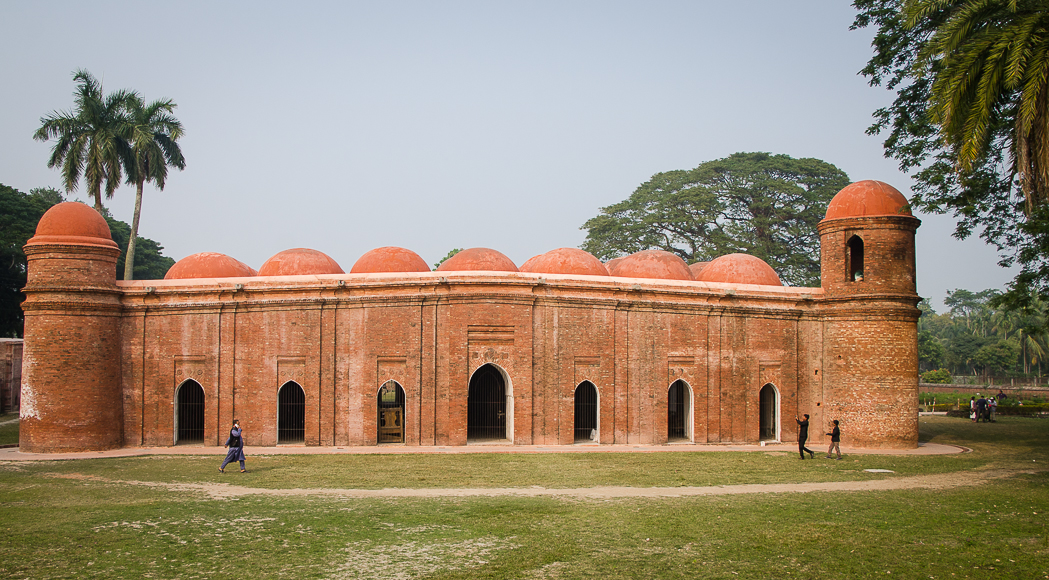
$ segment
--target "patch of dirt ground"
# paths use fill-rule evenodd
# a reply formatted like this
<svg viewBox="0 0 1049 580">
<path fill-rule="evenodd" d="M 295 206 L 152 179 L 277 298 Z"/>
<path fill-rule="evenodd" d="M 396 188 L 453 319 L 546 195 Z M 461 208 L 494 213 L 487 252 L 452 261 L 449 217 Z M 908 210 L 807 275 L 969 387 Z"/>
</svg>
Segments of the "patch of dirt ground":
<svg viewBox="0 0 1049 580">
<path fill-rule="evenodd" d="M 547 488 L 536 486 L 525 488 L 433 488 L 411 489 L 403 488 L 365 489 L 313 488 L 273 489 L 257 488 L 225 483 L 177 483 L 119 480 L 79 474 L 45 474 L 50 477 L 95 481 L 101 483 L 131 485 L 162 489 L 174 492 L 200 493 L 212 499 L 225 499 L 256 495 L 269 496 L 317 496 L 353 499 L 402 497 L 409 498 L 474 497 L 516 496 L 523 497 L 551 496 L 556 497 L 604 499 L 619 498 L 665 498 L 746 494 L 900 490 L 905 489 L 945 489 L 979 485 L 989 481 L 1040 472 L 1038 470 L 992 469 L 915 476 L 889 477 L 875 480 L 808 483 L 764 484 L 748 484 L 696 487 L 625 487 L 613 486 L 578 488 Z"/>
</svg>

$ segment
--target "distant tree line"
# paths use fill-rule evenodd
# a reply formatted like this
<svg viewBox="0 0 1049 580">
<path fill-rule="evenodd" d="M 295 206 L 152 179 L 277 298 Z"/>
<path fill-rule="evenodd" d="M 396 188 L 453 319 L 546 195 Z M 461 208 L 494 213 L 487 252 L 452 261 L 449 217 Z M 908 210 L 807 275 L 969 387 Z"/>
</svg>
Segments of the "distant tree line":
<svg viewBox="0 0 1049 580">
<path fill-rule="evenodd" d="M 1012 306 L 1012 302 L 1002 301 L 1002 292 L 998 290 L 986 290 L 979 292 L 957 289 L 950 292 L 944 302 L 949 310 L 942 314 L 937 314 L 925 299 L 919 306 L 922 311 L 918 326 L 918 351 L 921 370 L 947 369 L 953 375 L 1041 376 L 1049 367 L 1046 363 L 1046 356 L 1049 352 L 1049 332 L 1046 325 L 1047 317 L 1046 304 L 1036 296 L 1031 296 L 1026 306 Z"/>
<path fill-rule="evenodd" d="M 24 322 L 21 307 L 24 296 L 21 291 L 27 280 L 27 262 L 22 248 L 34 234 L 37 224 L 44 213 L 54 205 L 66 200 L 58 190 L 51 188 L 34 188 L 27 194 L 0 183 L 0 337 L 15 338 L 23 336 Z M 174 263 L 173 259 L 162 254 L 163 246 L 152 240 L 139 236 L 134 259 L 134 274 L 136 279 L 161 279 Z M 113 219 L 105 209 L 102 214 L 108 222 L 112 237 L 122 251 L 117 264 L 117 272 L 123 271 L 131 228 L 127 223 Z"/>
</svg>

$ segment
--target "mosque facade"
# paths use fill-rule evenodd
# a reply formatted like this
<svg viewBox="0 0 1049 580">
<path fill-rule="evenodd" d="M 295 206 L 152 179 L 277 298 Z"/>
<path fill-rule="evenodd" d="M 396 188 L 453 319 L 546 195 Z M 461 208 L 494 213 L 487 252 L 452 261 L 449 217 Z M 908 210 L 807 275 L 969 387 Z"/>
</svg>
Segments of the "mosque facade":
<svg viewBox="0 0 1049 580">
<path fill-rule="evenodd" d="M 164 280 L 116 281 L 118 251 L 105 222 L 90 206 L 61 203 L 47 212 L 26 247 L 28 274 L 20 417 L 20 450 L 45 453 L 141 446 L 222 445 L 234 417 L 240 420 L 250 445 L 359 446 L 714 444 L 796 440 L 795 415 L 810 413 L 814 443 L 832 419 L 841 421 L 843 446 L 910 449 L 917 446 L 917 306 L 914 235 L 919 224 L 902 193 L 882 182 L 861 180 L 835 195 L 820 226 L 822 283 L 820 288 L 784 287 L 770 266 L 750 255 L 734 254 L 690 266 L 669 252 L 645 251 L 604 264 L 586 252 L 566 247 L 533 257 L 519 267 L 495 249 L 474 248 L 458 253 L 434 271 L 413 251 L 392 246 L 366 252 L 346 274 L 337 262 L 319 251 L 300 248 L 279 253 L 256 270 L 222 253 L 195 254 L 175 263 Z"/>
</svg>

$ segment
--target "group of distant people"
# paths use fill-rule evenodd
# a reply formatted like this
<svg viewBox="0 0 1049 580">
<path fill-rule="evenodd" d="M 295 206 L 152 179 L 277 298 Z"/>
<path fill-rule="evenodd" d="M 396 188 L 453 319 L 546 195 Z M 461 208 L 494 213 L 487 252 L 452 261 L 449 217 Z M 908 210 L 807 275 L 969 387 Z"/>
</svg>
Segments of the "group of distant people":
<svg viewBox="0 0 1049 580">
<path fill-rule="evenodd" d="M 1000 391 L 998 395 L 986 399 L 979 394 L 971 398 L 970 405 L 970 417 L 973 423 L 982 422 L 996 422 L 995 416 L 999 399 L 1005 398 L 1005 394 Z"/>
</svg>

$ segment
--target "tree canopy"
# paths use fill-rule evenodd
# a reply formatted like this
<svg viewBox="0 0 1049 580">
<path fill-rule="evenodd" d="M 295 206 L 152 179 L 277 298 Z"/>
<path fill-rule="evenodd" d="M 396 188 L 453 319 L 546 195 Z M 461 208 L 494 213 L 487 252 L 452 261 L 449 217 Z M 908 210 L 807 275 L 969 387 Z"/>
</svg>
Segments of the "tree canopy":
<svg viewBox="0 0 1049 580">
<path fill-rule="evenodd" d="M 1022 267 L 1007 292 L 995 299 L 1020 304 L 1037 294 L 1049 298 L 1049 206 L 1045 189 L 1049 167 L 1049 95 L 1046 72 L 1049 68 L 1049 0 L 854 0 L 858 12 L 852 28 L 875 27 L 874 54 L 862 71 L 872 86 L 882 86 L 897 93 L 892 104 L 876 111 L 868 134 L 885 134 L 884 151 L 914 178 L 910 203 L 916 208 L 931 213 L 950 213 L 957 219 L 956 236 L 963 239 L 975 233 L 999 249 L 1000 265 Z"/>
<path fill-rule="evenodd" d="M 66 192 L 71 192 L 77 189 L 81 175 L 85 180 L 97 211 L 101 212 L 103 207 L 101 193 L 103 185 L 108 199 L 120 185 L 124 168 L 134 166 L 130 149 L 131 127 L 126 118 L 126 111 L 135 95 L 123 90 L 105 95 L 101 83 L 86 70 L 77 70 L 73 77 L 78 86 L 74 93 L 75 107 L 73 111 L 55 111 L 41 119 L 41 125 L 33 137 L 41 141 L 56 140 L 47 167 L 60 168 Z"/>
<path fill-rule="evenodd" d="M 20 304 L 24 299 L 21 289 L 26 285 L 27 261 L 22 247 L 34 234 L 39 220 L 50 207 L 65 200 L 60 192 L 51 188 L 32 189 L 28 195 L 10 187 L 0 184 L 0 337 L 21 337 L 23 330 L 23 316 Z M 162 279 L 175 260 L 162 255 L 163 246 L 147 238 L 139 238 L 139 250 L 134 257 L 134 272 L 138 279 Z M 118 271 L 123 267 L 131 227 L 123 221 L 115 220 L 104 211 L 113 238 L 122 251 L 117 264 Z"/>
<path fill-rule="evenodd" d="M 581 229 L 587 230 L 587 237 L 581 248 L 605 260 L 649 249 L 661 249 L 677 254 L 689 263 L 711 260 L 722 255 L 739 252 L 753 255 L 767 262 L 787 285 L 818 286 L 820 278 L 818 224 L 833 196 L 850 182 L 848 176 L 832 164 L 812 158 L 795 159 L 789 156 L 766 153 L 736 153 L 726 158 L 706 162 L 693 169 L 659 173 L 638 187 L 628 199 L 600 210 L 600 214 L 586 222 Z"/>
<path fill-rule="evenodd" d="M 1026 306 L 1014 306 L 999 304 L 1000 290 L 972 291 L 957 289 L 950 292 L 944 302 L 949 311 L 938 315 L 925 300 L 918 306 L 922 311 L 918 326 L 918 351 L 921 368 L 927 370 L 945 367 L 955 375 L 985 374 L 1021 376 L 1041 375 L 1046 366 L 1046 356 L 1049 352 L 1049 332 L 1046 328 L 1046 319 L 1049 314 L 1045 304 L 1035 296 L 1029 300 Z"/>
</svg>

